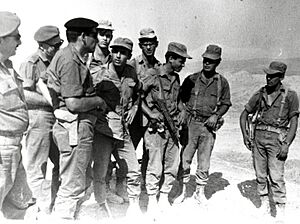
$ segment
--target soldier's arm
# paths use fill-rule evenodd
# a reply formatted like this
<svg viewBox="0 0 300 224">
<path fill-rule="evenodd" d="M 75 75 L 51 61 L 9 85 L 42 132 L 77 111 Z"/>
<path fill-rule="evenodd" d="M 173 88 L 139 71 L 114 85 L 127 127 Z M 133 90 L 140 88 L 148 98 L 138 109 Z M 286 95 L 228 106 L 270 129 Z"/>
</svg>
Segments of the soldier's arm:
<svg viewBox="0 0 300 224">
<path fill-rule="evenodd" d="M 246 127 L 246 122 L 249 114 L 247 110 L 245 109 L 244 109 L 240 116 L 240 128 L 242 133 L 244 145 L 248 148 L 247 149 L 251 150 L 252 146 L 252 143 L 250 137 L 247 132 Z"/>
<path fill-rule="evenodd" d="M 37 88 L 34 74 L 33 73 L 33 64 L 29 62 L 25 63 L 23 63 L 20 68 L 20 75 L 23 77 L 24 81 L 23 85 L 25 98 L 27 103 L 27 104 L 37 106 L 47 106 L 51 105 L 43 96 L 36 91 Z"/>
<path fill-rule="evenodd" d="M 68 109 L 72 112 L 76 113 L 85 112 L 95 109 L 100 109 L 104 111 L 105 111 L 107 106 L 104 100 L 100 97 L 96 96 L 91 96 L 93 97 L 71 97 L 65 98 L 66 105 Z"/>
</svg>

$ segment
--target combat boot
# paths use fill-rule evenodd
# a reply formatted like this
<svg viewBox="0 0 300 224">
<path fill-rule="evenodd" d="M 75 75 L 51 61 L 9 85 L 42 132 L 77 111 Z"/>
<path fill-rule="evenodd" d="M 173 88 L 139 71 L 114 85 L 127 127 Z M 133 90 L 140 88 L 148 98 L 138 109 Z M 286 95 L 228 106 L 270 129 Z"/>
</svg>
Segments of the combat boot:
<svg viewBox="0 0 300 224">
<path fill-rule="evenodd" d="M 207 200 L 205 194 L 205 185 L 197 185 L 196 187 L 196 191 L 195 191 L 193 196 L 197 203 L 203 205 L 207 205 Z"/>
<path fill-rule="evenodd" d="M 180 195 L 173 201 L 173 204 L 179 204 L 183 202 L 187 197 L 187 185 L 185 182 L 182 186 L 182 191 Z"/>
<path fill-rule="evenodd" d="M 281 204 L 276 204 L 276 221 L 283 222 L 284 222 L 285 218 L 285 204 L 283 203 L 279 203 Z"/>
<path fill-rule="evenodd" d="M 270 213 L 270 206 L 269 197 L 267 196 L 262 196 L 260 197 L 261 201 L 261 205 L 259 209 L 260 210 L 260 214 L 263 216 L 269 215 Z"/>
<path fill-rule="evenodd" d="M 141 216 L 142 214 L 139 204 L 139 197 L 135 196 L 137 197 L 129 197 L 129 205 L 126 213 L 126 217 L 131 219 L 133 218 L 137 218 L 137 216 Z"/>
<path fill-rule="evenodd" d="M 106 201 L 103 203 L 99 204 L 99 211 L 98 209 L 99 213 L 100 219 L 111 218 L 112 218 L 112 215 L 109 207 L 107 203 L 107 201 Z"/>
<path fill-rule="evenodd" d="M 118 204 L 122 204 L 124 203 L 124 199 L 113 192 L 109 185 L 110 184 L 106 184 L 106 188 L 107 200 L 108 201 L 112 203 Z"/>
<path fill-rule="evenodd" d="M 124 202 L 129 202 L 128 194 L 127 189 L 127 182 L 126 178 L 122 178 L 118 177 L 116 179 L 116 194 L 122 198 Z"/>
</svg>

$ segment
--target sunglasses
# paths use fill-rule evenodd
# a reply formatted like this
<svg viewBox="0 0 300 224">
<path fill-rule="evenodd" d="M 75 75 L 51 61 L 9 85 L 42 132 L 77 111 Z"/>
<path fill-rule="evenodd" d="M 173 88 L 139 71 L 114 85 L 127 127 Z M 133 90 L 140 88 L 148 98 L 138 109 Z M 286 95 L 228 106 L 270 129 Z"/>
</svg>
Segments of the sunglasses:
<svg viewBox="0 0 300 224">
<path fill-rule="evenodd" d="M 218 63 L 218 60 L 215 60 L 207 58 L 203 58 L 203 63 L 215 64 Z"/>
</svg>

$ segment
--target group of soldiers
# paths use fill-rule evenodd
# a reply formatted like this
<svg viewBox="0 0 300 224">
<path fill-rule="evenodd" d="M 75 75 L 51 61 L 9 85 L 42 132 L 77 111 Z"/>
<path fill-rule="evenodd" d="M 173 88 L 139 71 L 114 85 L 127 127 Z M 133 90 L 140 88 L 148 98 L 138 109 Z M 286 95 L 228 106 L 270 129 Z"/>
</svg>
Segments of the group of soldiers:
<svg viewBox="0 0 300 224">
<path fill-rule="evenodd" d="M 85 18 L 74 18 L 65 23 L 68 45 L 60 50 L 63 41 L 58 28 L 54 26 L 42 26 L 36 32 L 33 37 L 38 44 L 38 50 L 22 64 L 18 74 L 14 69 L 9 58 L 16 54 L 16 49 L 21 43 L 21 37 L 19 33 L 20 19 L 16 14 L 9 12 L 0 12 L 0 199 L 0 207 L 4 218 L 15 219 L 23 219 L 29 206 L 37 206 L 39 212 L 52 213 L 56 218 L 76 220 L 79 207 L 93 190 L 102 217 L 111 217 L 108 200 L 115 203 L 128 202 L 127 217 L 134 217 L 140 213 L 139 200 L 141 190 L 145 190 L 149 199 L 146 212 L 153 217 L 175 203 L 181 203 L 188 199 L 187 192 L 187 185 L 190 180 L 190 171 L 193 158 L 197 151 L 196 190 L 192 198 L 199 204 L 206 204 L 205 187 L 209 178 L 210 159 L 216 137 L 216 132 L 224 123 L 223 117 L 231 106 L 229 83 L 223 75 L 219 74 L 216 70 L 221 61 L 221 47 L 209 44 L 203 54 L 203 69 L 186 77 L 181 86 L 179 73 L 185 65 L 186 59 L 192 59 L 183 43 L 169 42 L 165 56 L 165 62 L 161 63 L 154 55 L 159 42 L 155 32 L 152 28 L 145 28 L 140 31 L 139 46 L 142 52 L 139 56 L 132 58 L 133 43 L 130 39 L 122 37 L 115 38 L 111 45 L 114 30 L 110 21 L 102 20 L 98 22 Z M 246 147 L 252 151 L 259 195 L 262 201 L 262 209 L 269 214 L 269 198 L 272 196 L 277 208 L 277 216 L 283 216 L 286 202 L 286 192 L 284 178 L 284 164 L 287 157 L 289 147 L 295 137 L 298 122 L 299 104 L 296 92 L 285 87 L 282 83 L 287 67 L 284 63 L 275 61 L 265 70 L 267 84 L 251 97 L 240 117 L 240 125 Z M 48 157 L 53 164 L 51 184 L 51 202 L 46 204 L 43 199 L 43 184 L 45 180 Z M 176 177 L 181 184 L 181 191 L 175 200 L 170 201 L 168 197 Z M 116 196 L 110 188 L 110 182 L 113 164 L 116 164 Z M 140 165 L 135 151 L 143 138 L 143 157 Z M 24 135 L 26 160 L 24 169 L 21 157 L 21 140 Z"/>
</svg>

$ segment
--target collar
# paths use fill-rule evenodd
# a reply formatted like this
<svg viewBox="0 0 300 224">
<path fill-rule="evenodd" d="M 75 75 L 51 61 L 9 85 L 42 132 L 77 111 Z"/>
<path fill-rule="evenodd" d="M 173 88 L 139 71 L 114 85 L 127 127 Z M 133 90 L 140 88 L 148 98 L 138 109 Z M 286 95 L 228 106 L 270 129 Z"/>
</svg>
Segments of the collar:
<svg viewBox="0 0 300 224">
<path fill-rule="evenodd" d="M 49 62 L 50 64 L 50 62 L 43 53 L 40 49 L 38 49 L 37 54 L 41 59 L 43 62 Z"/>
<path fill-rule="evenodd" d="M 86 64 L 86 62 L 82 57 L 75 47 L 73 43 L 69 43 L 68 46 L 73 53 L 75 57 L 76 55 L 76 59 L 77 57 L 81 63 Z"/>
</svg>

